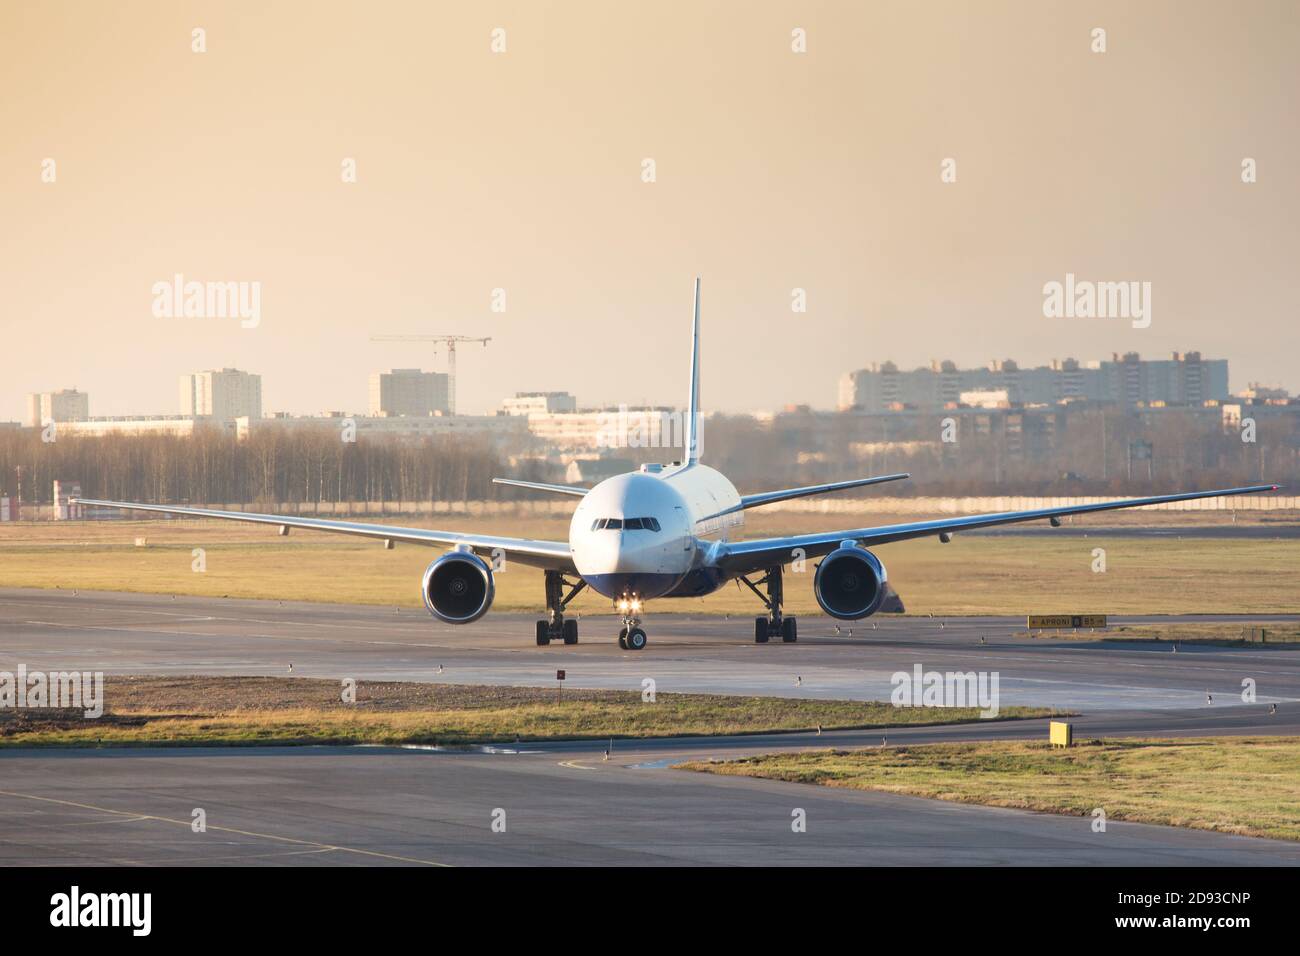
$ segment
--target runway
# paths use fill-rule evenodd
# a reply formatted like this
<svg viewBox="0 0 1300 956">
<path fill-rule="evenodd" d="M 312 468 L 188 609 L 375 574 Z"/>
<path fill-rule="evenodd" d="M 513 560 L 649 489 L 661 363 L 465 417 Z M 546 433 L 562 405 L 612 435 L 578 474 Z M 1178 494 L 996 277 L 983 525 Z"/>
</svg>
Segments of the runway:
<svg viewBox="0 0 1300 956">
<path fill-rule="evenodd" d="M 644 652 L 620 652 L 615 641 L 616 622 L 609 615 L 581 620 L 579 646 L 535 646 L 532 615 L 491 614 L 470 626 L 455 627 L 436 622 L 423 610 L 107 593 L 0 589 L 0 668 L 97 669 L 107 673 L 285 675 L 291 663 L 296 676 L 552 687 L 557 668 L 566 670 L 566 687 L 639 690 L 648 677 L 660 692 L 697 692 L 869 700 L 890 698 L 892 674 L 922 665 L 925 670 L 998 672 L 1002 705 L 1052 706 L 1083 711 L 1186 709 L 1207 706 L 1207 693 L 1219 706 L 1241 699 L 1243 679 L 1253 679 L 1259 704 L 1300 704 L 1300 647 L 1206 647 L 1116 642 L 1015 637 L 1024 619 L 877 617 L 837 632 L 830 618 L 801 618 L 799 643 L 754 645 L 752 618 L 653 615 L 646 620 L 651 642 Z M 1240 619 L 1197 616 L 1149 620 L 1197 622 Z"/>
<path fill-rule="evenodd" d="M 0 751 L 0 864 L 305 865 L 947 865 L 1296 865 L 1300 844 L 1111 821 L 1105 833 L 1093 833 L 1090 820 L 881 794 L 689 773 L 668 768 L 680 760 L 799 748 L 880 745 L 882 733 L 877 731 L 617 742 L 608 762 L 598 741 L 463 752 L 386 748 L 278 748 Z M 666 616 L 651 619 L 651 645 L 641 654 L 622 652 L 610 638 L 610 619 L 586 619 L 578 647 L 532 645 L 530 615 L 492 615 L 472 627 L 452 629 L 409 610 L 82 592 L 0 590 L 0 668 L 99 669 L 112 673 L 263 674 L 311 676 L 543 685 L 563 666 L 569 686 L 639 689 L 649 675 L 660 690 L 887 699 L 889 673 L 912 668 L 998 670 L 1004 704 L 1044 701 L 1079 711 L 1077 733 L 1087 735 L 1300 734 L 1300 649 L 1235 647 L 1203 648 L 1015 638 L 1020 620 L 891 618 L 837 637 L 828 621 L 802 620 L 799 644 L 754 645 L 746 640 L 752 621 Z M 888 743 L 1045 736 L 1043 720 L 890 730 Z M 1240 704 L 1242 678 L 1257 682 L 1257 703 Z M 790 829 L 795 808 L 806 813 L 806 833 Z M 196 808 L 206 814 L 206 832 L 191 829 Z"/>
</svg>

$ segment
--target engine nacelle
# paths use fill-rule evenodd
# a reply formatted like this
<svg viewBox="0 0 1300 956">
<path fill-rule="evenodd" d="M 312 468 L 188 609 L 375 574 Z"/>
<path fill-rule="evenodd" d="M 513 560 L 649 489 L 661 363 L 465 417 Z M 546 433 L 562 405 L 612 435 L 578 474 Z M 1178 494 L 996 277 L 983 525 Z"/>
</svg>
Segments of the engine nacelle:
<svg viewBox="0 0 1300 956">
<path fill-rule="evenodd" d="M 485 561 L 468 551 L 454 551 L 443 555 L 430 564 L 423 575 L 422 590 L 425 605 L 431 614 L 440 620 L 452 624 L 466 624 L 478 620 L 490 609 L 495 593 L 492 570 Z"/>
<path fill-rule="evenodd" d="M 842 546 L 824 559 L 817 567 L 814 579 L 814 593 L 821 608 L 830 616 L 843 620 L 855 620 L 867 617 L 878 610 L 885 599 L 887 575 L 884 565 L 873 553 L 857 546 L 848 547 Z"/>
</svg>

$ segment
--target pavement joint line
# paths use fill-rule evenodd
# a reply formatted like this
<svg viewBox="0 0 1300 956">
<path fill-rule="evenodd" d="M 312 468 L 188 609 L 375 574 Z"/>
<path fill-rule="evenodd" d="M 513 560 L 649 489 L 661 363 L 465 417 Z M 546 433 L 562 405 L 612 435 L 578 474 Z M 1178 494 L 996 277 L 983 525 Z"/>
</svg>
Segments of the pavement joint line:
<svg viewBox="0 0 1300 956">
<path fill-rule="evenodd" d="M 217 639 L 229 639 L 230 635 L 192 630 L 159 630 L 141 626 L 128 627 L 122 626 L 92 625 L 26 620 L 25 624 L 57 628 L 92 631 L 111 631 L 147 635 L 193 637 L 205 637 Z M 301 636 L 258 634 L 241 634 L 238 638 L 252 640 L 313 642 L 336 644 L 352 644 L 393 646 L 417 648 L 440 649 L 445 645 L 400 641 L 358 640 L 338 639 L 310 636 Z"/>
<path fill-rule="evenodd" d="M 251 831 L 211 824 L 207 829 L 243 836 L 276 841 L 314 848 L 323 851 L 334 851 L 351 853 L 396 861 L 447 868 L 451 865 L 436 861 L 419 859 L 350 847 Z M 0 795 L 90 810 L 132 818 L 129 822 L 148 821 L 162 822 L 191 827 L 192 821 L 175 819 L 132 811 L 125 811 L 72 801 L 4 790 L 0 790 Z"/>
<path fill-rule="evenodd" d="M 117 605 L 102 605 L 82 604 L 77 609 L 85 611 L 118 612 L 179 618 L 183 620 L 228 622 L 244 624 L 251 623 L 308 627 L 324 627 L 387 631 L 391 630 L 391 625 L 387 624 L 380 626 L 358 623 L 354 621 L 306 621 L 283 618 L 273 620 L 209 615 L 194 617 L 195 612 L 167 611 L 134 607 L 123 608 Z M 42 607 L 64 609 L 67 605 L 43 603 L 10 601 L 0 601 L 0 606 Z M 416 613 L 419 608 L 409 608 L 413 615 L 403 623 L 418 627 L 430 623 Z M 26 623 L 44 624 L 49 622 L 30 621 Z M 149 593 L 146 597 L 158 597 L 162 596 Z M 348 605 L 337 605 L 341 608 L 348 608 Z"/>
</svg>

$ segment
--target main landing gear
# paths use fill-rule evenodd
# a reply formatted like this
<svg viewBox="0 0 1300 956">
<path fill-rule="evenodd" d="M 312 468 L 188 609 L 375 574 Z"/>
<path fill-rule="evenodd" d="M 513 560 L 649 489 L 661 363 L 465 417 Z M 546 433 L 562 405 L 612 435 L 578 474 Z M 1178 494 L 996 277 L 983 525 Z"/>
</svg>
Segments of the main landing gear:
<svg viewBox="0 0 1300 956">
<path fill-rule="evenodd" d="M 755 593 L 768 609 L 768 615 L 755 617 L 755 642 L 761 644 L 779 636 L 784 643 L 793 643 L 797 641 L 797 620 L 794 616 L 786 617 L 782 614 L 783 595 L 781 566 L 776 566 L 767 569 L 763 577 L 756 582 L 752 582 L 743 575 L 739 579 Z M 766 585 L 766 595 L 759 590 L 759 585 Z"/>
<path fill-rule="evenodd" d="M 641 627 L 641 622 L 638 616 L 641 608 L 641 601 L 636 594 L 622 596 L 616 605 L 624 616 L 618 639 L 619 647 L 625 650 L 641 650 L 645 648 L 648 640 L 646 633 Z"/>
<path fill-rule="evenodd" d="M 553 640 L 562 640 L 567 645 L 576 645 L 578 641 L 578 621 L 565 619 L 564 610 L 574 597 L 586 587 L 586 582 L 580 578 L 576 583 L 567 581 L 561 571 L 545 571 L 545 589 L 548 618 L 536 621 L 536 642 L 538 646 L 546 646 Z M 566 585 L 569 589 L 566 596 L 564 592 Z"/>
</svg>

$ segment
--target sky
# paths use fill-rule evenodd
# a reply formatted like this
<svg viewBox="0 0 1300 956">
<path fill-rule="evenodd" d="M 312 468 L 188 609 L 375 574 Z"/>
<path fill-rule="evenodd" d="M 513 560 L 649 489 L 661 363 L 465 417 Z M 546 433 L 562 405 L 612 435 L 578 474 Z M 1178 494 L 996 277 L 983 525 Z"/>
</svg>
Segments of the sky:
<svg viewBox="0 0 1300 956">
<path fill-rule="evenodd" d="M 365 411 L 369 372 L 396 366 L 444 370 L 445 352 L 428 344 L 372 344 L 371 334 L 433 333 L 492 337 L 459 353 L 459 410 L 488 413 L 515 390 L 570 390 L 584 406 L 685 401 L 692 279 L 703 277 L 703 404 L 706 412 L 835 405 L 839 375 L 889 358 L 906 368 L 950 358 L 963 367 L 1011 357 L 1023 365 L 1136 351 L 1151 359 L 1191 350 L 1229 359 L 1233 391 L 1257 381 L 1300 391 L 1296 292 L 1300 239 L 1300 3 L 1274 2 L 602 2 L 4 2 L 0 19 L 0 420 L 21 420 L 25 393 L 75 386 L 90 393 L 92 415 L 177 413 L 179 374 L 228 365 L 262 374 L 266 411 Z M 1081 280 L 1150 283 L 1150 319 L 1045 316 L 1045 283 Z M 161 315 L 156 284 L 184 281 L 258 283 L 258 318 Z"/>
</svg>

